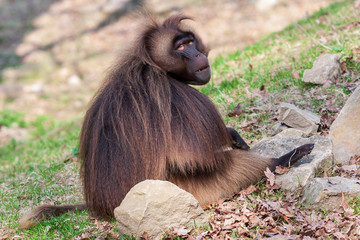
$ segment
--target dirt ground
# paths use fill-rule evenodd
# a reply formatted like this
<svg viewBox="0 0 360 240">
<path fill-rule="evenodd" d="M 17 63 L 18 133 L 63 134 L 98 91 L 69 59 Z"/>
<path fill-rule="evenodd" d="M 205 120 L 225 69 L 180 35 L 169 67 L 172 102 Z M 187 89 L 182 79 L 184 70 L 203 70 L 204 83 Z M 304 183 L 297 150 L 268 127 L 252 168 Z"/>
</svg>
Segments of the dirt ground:
<svg viewBox="0 0 360 240">
<path fill-rule="evenodd" d="M 184 0 L 178 1 L 142 0 L 94 0 L 90 2 L 85 0 L 30 0 L 26 1 L 16 0 L 0 0 L 0 109 L 12 109 L 26 113 L 27 118 L 44 114 L 59 119 L 68 119 L 81 118 L 89 101 L 104 77 L 107 69 L 117 54 L 129 44 L 143 22 L 143 11 L 163 18 L 175 12 L 181 12 L 195 18 L 198 31 L 212 48 L 210 58 L 239 49 L 260 39 L 268 33 L 281 30 L 289 24 L 305 17 L 335 1 L 331 0 L 231 0 L 222 1 L 208 0 L 194 1 Z"/>
</svg>

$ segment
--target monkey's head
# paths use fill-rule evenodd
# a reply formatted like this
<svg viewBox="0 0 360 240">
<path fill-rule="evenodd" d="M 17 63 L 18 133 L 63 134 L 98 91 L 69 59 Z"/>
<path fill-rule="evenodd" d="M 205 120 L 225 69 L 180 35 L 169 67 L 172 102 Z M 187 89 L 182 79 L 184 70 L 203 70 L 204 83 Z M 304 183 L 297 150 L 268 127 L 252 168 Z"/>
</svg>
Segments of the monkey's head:
<svg viewBox="0 0 360 240">
<path fill-rule="evenodd" d="M 211 71 L 207 56 L 208 54 L 208 50 L 196 33 L 187 26 L 181 23 L 182 20 L 189 19 L 188 17 L 180 15 L 176 15 L 165 20 L 163 24 L 152 28 L 149 33 L 146 44 L 151 58 L 159 68 L 177 80 L 187 84 L 200 85 L 206 84 L 211 79 Z"/>
</svg>

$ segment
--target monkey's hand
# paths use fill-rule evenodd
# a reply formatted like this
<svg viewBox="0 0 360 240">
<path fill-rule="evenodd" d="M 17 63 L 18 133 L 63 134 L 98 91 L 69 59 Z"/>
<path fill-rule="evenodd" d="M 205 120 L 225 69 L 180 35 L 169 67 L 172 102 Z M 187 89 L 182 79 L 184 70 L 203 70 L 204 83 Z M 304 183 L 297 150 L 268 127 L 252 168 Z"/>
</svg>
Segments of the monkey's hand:
<svg viewBox="0 0 360 240">
<path fill-rule="evenodd" d="M 277 166 L 282 166 L 289 167 L 293 165 L 299 160 L 303 157 L 309 154 L 310 154 L 314 147 L 314 144 L 306 144 L 299 147 L 280 157 L 281 158 L 274 159 L 275 165 L 274 163 L 274 167 L 273 171 L 276 167 Z"/>
<path fill-rule="evenodd" d="M 227 127 L 227 129 L 230 134 L 232 138 L 232 145 L 234 149 L 249 150 L 250 148 L 245 141 L 244 141 L 236 130 L 232 128 Z"/>
</svg>

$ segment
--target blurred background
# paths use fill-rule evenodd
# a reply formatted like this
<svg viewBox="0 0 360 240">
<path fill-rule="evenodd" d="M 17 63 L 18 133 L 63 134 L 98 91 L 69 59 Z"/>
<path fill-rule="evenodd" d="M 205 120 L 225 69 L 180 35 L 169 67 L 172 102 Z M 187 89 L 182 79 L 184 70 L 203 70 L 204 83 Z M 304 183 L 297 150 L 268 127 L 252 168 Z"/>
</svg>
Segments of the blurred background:
<svg viewBox="0 0 360 240">
<path fill-rule="evenodd" d="M 162 19 L 176 12 L 182 12 L 192 17 L 196 22 L 198 30 L 211 48 L 210 60 L 219 55 L 237 50 L 260 39 L 268 33 L 281 30 L 289 24 L 297 21 L 330 4 L 334 0 L 227 0 L 223 1 L 209 0 L 194 1 L 184 0 L 91 0 L 0 0 L 0 110 L 11 109 L 24 113 L 28 120 L 37 115 L 46 115 L 59 120 L 80 119 L 84 114 L 87 105 L 119 51 L 131 43 L 133 37 L 142 21 L 141 12 L 147 11 Z"/>
</svg>

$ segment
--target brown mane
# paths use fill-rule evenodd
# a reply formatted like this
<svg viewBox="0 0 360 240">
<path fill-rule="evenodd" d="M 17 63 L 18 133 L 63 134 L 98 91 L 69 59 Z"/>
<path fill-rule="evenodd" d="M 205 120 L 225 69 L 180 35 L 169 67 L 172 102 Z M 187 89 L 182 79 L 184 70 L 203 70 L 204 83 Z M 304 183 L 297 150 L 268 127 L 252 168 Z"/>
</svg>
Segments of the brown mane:
<svg viewBox="0 0 360 240">
<path fill-rule="evenodd" d="M 177 29 L 178 22 L 186 18 L 178 16 L 165 22 L 162 26 L 151 23 L 135 44 L 131 51 L 134 54 L 126 55 L 124 62 L 115 64 L 107 78 L 104 86 L 97 93 L 85 117 L 80 139 L 80 157 L 83 161 L 81 169 L 84 181 L 85 197 L 90 209 L 95 210 L 106 216 L 113 216 L 112 210 L 120 204 L 125 195 L 132 186 L 145 179 L 156 179 L 169 180 L 174 174 L 187 175 L 195 174 L 194 169 L 198 172 L 205 171 L 212 171 L 227 164 L 230 155 L 222 150 L 231 145 L 230 136 L 216 108 L 208 98 L 193 88 L 170 77 L 155 64 L 148 53 L 150 47 L 147 37 L 155 31 L 160 31 L 164 28 Z M 100 191 L 103 195 L 99 196 Z M 208 151 L 212 149 L 217 151 Z"/>
</svg>

